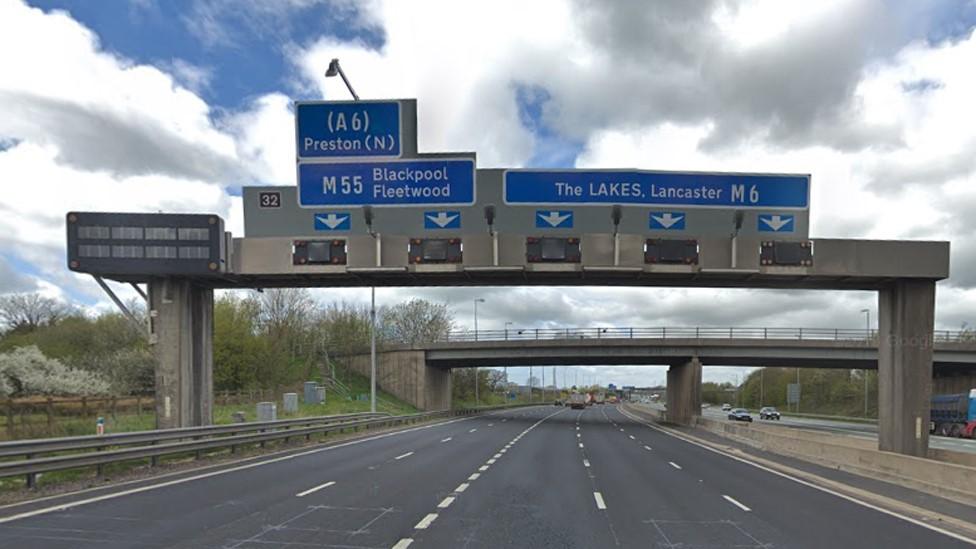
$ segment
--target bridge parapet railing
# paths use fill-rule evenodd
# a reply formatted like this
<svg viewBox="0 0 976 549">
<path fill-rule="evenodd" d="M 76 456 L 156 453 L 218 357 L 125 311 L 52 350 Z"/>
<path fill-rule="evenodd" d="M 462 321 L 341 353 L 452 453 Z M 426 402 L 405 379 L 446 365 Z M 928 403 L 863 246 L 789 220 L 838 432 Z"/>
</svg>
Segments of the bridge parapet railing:
<svg viewBox="0 0 976 549">
<path fill-rule="evenodd" d="M 539 340 L 627 339 L 742 339 L 810 341 L 818 340 L 833 341 L 877 341 L 878 330 L 833 328 L 749 327 L 663 327 L 594 327 L 572 328 L 510 328 L 502 330 L 452 331 L 439 340 L 443 342 L 512 341 Z M 976 332 L 938 330 L 933 333 L 933 342 L 976 342 Z"/>
</svg>

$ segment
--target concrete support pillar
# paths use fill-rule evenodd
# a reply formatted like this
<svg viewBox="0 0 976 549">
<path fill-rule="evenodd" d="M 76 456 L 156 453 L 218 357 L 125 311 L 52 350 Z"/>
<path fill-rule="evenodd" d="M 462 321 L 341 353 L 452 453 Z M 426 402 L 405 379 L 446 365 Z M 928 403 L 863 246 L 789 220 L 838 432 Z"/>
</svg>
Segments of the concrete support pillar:
<svg viewBox="0 0 976 549">
<path fill-rule="evenodd" d="M 899 279 L 879 292 L 879 362 L 878 366 L 879 390 L 879 450 L 923 457 L 927 456 L 928 448 L 933 361 L 933 341 L 935 294 L 935 282 L 930 280 Z"/>
<path fill-rule="evenodd" d="M 151 340 L 157 362 L 155 382 L 157 429 L 208 425 L 213 423 L 213 290 L 197 286 L 185 279 L 165 278 L 152 280 L 148 285 L 150 306 Z"/>
<path fill-rule="evenodd" d="M 669 422 L 684 425 L 692 425 L 701 412 L 701 396 L 702 366 L 700 360 L 696 357 L 692 357 L 687 363 L 671 365 L 667 373 L 666 401 L 667 405 L 667 417 Z"/>
</svg>

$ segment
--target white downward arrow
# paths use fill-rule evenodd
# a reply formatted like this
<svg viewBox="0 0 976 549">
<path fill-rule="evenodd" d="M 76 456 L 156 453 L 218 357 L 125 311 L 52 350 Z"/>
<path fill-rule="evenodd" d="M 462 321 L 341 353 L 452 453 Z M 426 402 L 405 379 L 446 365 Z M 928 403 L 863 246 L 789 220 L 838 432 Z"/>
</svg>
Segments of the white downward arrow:
<svg viewBox="0 0 976 549">
<path fill-rule="evenodd" d="M 461 214 L 455 214 L 451 215 L 444 212 L 439 212 L 435 215 L 429 215 L 425 216 L 431 221 L 443 229 L 446 226 L 459 216 Z"/>
<path fill-rule="evenodd" d="M 560 216 L 560 212 L 556 211 L 551 211 L 546 215 L 541 214 L 543 213 L 538 213 L 538 216 L 553 227 L 560 225 L 562 223 L 572 215 L 571 212 Z"/>
<path fill-rule="evenodd" d="M 673 216 L 671 212 L 667 212 L 659 216 L 651 214 L 653 219 L 654 219 L 661 225 L 666 229 L 668 229 L 675 224 L 683 219 L 684 215 Z"/>
<path fill-rule="evenodd" d="M 792 217 L 783 217 L 779 215 L 774 215 L 767 218 L 761 218 L 762 222 L 766 224 L 774 231 L 778 231 L 786 225 L 792 221 Z"/>
<path fill-rule="evenodd" d="M 330 230 L 334 229 L 344 222 L 348 217 L 348 215 L 339 216 L 333 213 L 331 213 L 325 216 L 319 215 L 315 216 L 320 222 L 327 226 Z"/>
</svg>

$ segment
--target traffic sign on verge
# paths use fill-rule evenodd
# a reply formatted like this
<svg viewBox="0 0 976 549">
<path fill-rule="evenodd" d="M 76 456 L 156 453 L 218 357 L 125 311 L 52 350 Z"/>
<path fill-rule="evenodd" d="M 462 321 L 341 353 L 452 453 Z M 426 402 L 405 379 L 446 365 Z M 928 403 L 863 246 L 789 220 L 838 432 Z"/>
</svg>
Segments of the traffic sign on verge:
<svg viewBox="0 0 976 549">
<path fill-rule="evenodd" d="M 461 213 L 458 211 L 426 211 L 424 214 L 424 228 L 436 230 L 441 229 L 459 229 L 461 226 Z"/>
<path fill-rule="evenodd" d="M 649 217 L 649 228 L 653 230 L 685 230 L 685 216 L 684 212 L 650 212 Z"/>
<path fill-rule="evenodd" d="M 799 383 L 788 383 L 787 386 L 787 404 L 796 404 L 800 402 L 801 386 Z"/>
<path fill-rule="evenodd" d="M 348 212 L 332 212 L 328 213 L 318 213 L 314 214 L 314 227 L 316 231 L 349 231 L 351 224 L 350 219 L 352 218 Z"/>
<path fill-rule="evenodd" d="M 757 230 L 760 232 L 780 232 L 778 233 L 794 232 L 795 225 L 793 215 L 768 214 L 759 214 L 757 224 L 758 222 Z"/>
<path fill-rule="evenodd" d="M 336 206 L 357 206 L 370 205 L 377 206 L 448 205 L 467 206 L 475 203 L 475 163 L 473 159 L 442 159 L 438 158 L 373 162 L 303 163 L 298 164 L 298 206 L 313 208 Z"/>
<path fill-rule="evenodd" d="M 504 202 L 510 205 L 601 205 L 614 204 L 633 205 L 731 208 L 740 209 L 768 208 L 806 210 L 809 206 L 809 175 L 714 173 L 642 171 L 638 170 L 507 170 L 504 175 Z"/>
<path fill-rule="evenodd" d="M 296 102 L 296 125 L 297 155 L 299 159 L 315 158 L 320 159 L 366 157 L 400 157 L 402 153 L 402 107 L 400 101 L 375 101 L 331 102 Z"/>
<path fill-rule="evenodd" d="M 556 228 L 573 228 L 573 212 L 568 210 L 536 210 L 536 227 L 549 229 Z"/>
</svg>

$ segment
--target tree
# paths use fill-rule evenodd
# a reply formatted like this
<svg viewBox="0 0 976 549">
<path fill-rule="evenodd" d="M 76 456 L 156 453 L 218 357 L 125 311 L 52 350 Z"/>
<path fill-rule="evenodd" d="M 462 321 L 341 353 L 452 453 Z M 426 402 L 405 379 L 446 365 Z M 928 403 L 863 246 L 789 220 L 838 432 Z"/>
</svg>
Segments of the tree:
<svg viewBox="0 0 976 549">
<path fill-rule="evenodd" d="M 391 341 L 412 346 L 417 346 L 444 338 L 454 328 L 454 319 L 446 304 L 436 304 L 419 298 L 415 298 L 409 301 L 400 303 L 385 310 L 382 316 L 383 329 Z"/>
<path fill-rule="evenodd" d="M 23 293 L 0 296 L 0 324 L 10 331 L 29 332 L 41 326 L 52 325 L 64 318 L 76 313 L 75 309 L 68 304 L 53 298 L 46 297 L 37 292 Z"/>
<path fill-rule="evenodd" d="M 239 390 L 251 387 L 265 386 L 264 379 L 270 356 L 267 338 L 260 335 L 261 302 L 252 298 L 239 298 L 229 293 L 216 300 L 214 312 L 214 388 L 220 390 Z"/>
<path fill-rule="evenodd" d="M 89 395 L 104 394 L 110 391 L 110 383 L 97 374 L 66 366 L 58 360 L 46 357 L 36 346 L 26 346 L 0 355 L 0 396 L 16 396 L 36 394 Z"/>
</svg>

